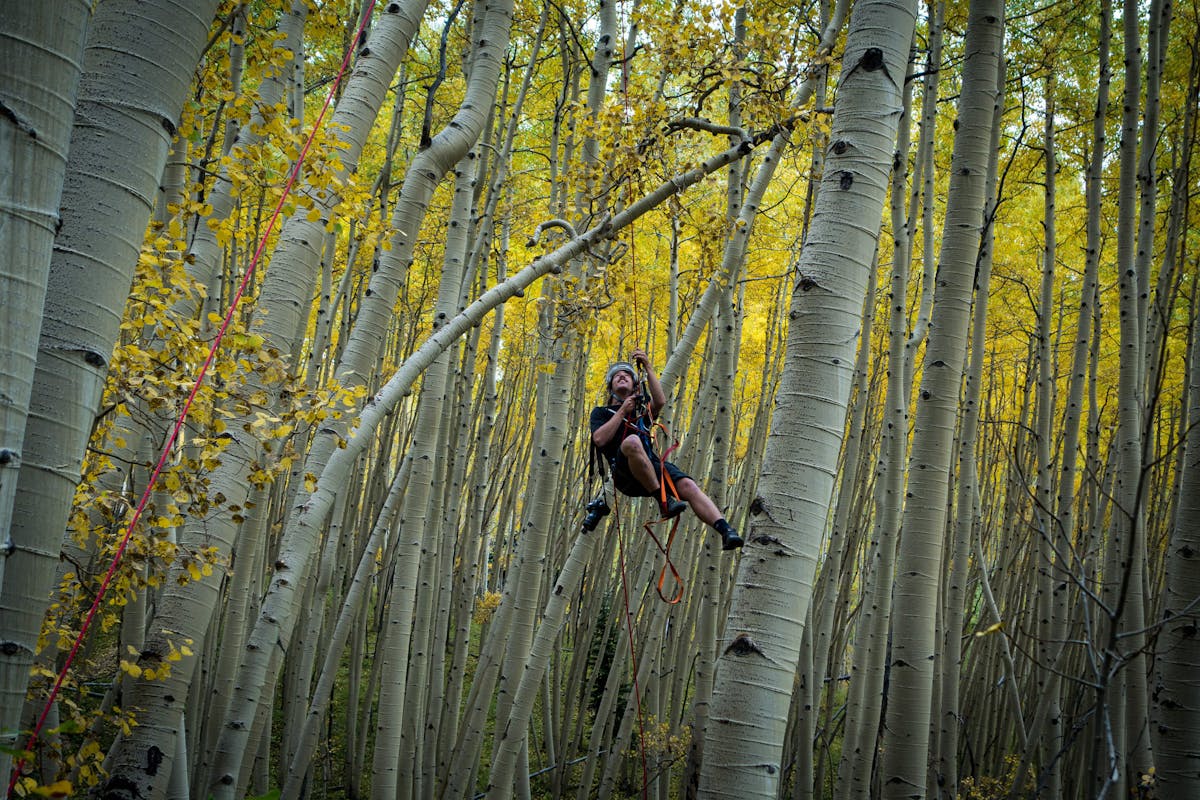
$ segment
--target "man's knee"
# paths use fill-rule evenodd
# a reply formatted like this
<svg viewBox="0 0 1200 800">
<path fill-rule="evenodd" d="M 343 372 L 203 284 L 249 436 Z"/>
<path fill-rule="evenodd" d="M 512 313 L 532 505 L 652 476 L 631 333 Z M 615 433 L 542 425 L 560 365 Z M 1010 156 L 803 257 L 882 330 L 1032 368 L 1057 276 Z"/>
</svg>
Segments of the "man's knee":
<svg viewBox="0 0 1200 800">
<path fill-rule="evenodd" d="M 620 445 L 620 452 L 628 459 L 636 459 L 640 460 L 649 458 L 646 455 L 645 450 L 640 439 L 637 435 L 631 434 L 623 439 Z"/>
</svg>

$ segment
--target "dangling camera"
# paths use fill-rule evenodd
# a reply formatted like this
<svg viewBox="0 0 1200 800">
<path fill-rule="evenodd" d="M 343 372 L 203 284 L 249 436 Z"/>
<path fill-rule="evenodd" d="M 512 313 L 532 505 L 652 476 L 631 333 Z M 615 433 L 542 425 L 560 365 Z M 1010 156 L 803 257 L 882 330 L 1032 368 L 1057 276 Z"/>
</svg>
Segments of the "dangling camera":
<svg viewBox="0 0 1200 800">
<path fill-rule="evenodd" d="M 585 508 L 587 512 L 582 522 L 582 527 L 583 531 L 588 532 L 594 531 L 603 517 L 607 516 L 611 512 L 603 494 L 601 494 L 586 504 Z"/>
</svg>

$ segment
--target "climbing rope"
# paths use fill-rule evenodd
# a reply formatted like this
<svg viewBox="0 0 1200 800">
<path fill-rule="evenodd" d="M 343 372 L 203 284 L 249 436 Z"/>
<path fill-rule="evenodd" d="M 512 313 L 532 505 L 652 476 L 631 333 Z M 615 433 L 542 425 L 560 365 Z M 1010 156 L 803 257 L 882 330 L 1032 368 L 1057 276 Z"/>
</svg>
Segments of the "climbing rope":
<svg viewBox="0 0 1200 800">
<path fill-rule="evenodd" d="M 630 607 L 625 549 L 624 527 L 621 520 L 619 505 L 615 491 L 614 493 L 614 516 L 617 526 L 619 559 L 624 605 L 624 613 L 627 635 L 629 643 L 635 702 L 639 732 L 639 747 L 643 779 L 642 790 L 643 799 L 648 797 L 649 775 L 646 755 L 644 722 L 642 710 L 638 663 Z"/>
<path fill-rule="evenodd" d="M 373 11 L 377 0 L 369 0 L 363 12 L 357 32 L 330 87 L 322 107 L 286 179 L 282 192 L 213 341 L 155 465 L 88 611 L 51 689 L 44 707 L 21 752 L 32 752 L 69 670 L 112 581 L 134 531 L 148 503 L 158 478 L 165 467 L 196 396 L 205 378 L 264 251 L 302 167 L 315 137 L 338 89 Z M 25 765 L 25 759 L 19 756 L 14 765 L 5 795 L 11 796 Z"/>
</svg>

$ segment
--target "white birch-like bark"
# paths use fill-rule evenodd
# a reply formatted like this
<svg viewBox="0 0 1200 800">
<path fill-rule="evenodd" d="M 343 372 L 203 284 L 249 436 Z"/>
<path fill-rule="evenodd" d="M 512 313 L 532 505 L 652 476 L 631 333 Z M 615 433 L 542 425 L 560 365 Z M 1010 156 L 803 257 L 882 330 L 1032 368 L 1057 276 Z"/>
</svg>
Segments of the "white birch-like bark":
<svg viewBox="0 0 1200 800">
<path fill-rule="evenodd" d="M 0 473 L 0 586 L 11 541 L 9 527 L 37 353 L 37 342 L 66 163 L 90 5 L 79 0 L 33 3 L 6 0 L 0 6 L 0 130 L 0 297 L 4 297 L 5 313 L 0 326 Z M 9 729 L 0 720 L 0 731 Z"/>
<path fill-rule="evenodd" d="M 906 82 L 904 105 L 893 166 L 890 197 L 893 243 L 893 258 L 888 297 L 887 378 L 873 495 L 875 516 L 862 585 L 863 602 L 856 625 L 843 740 L 836 787 L 837 798 L 866 798 L 870 793 L 882 703 L 887 634 L 892 604 L 891 583 L 903 503 L 904 461 L 907 445 L 909 398 L 906 382 L 906 303 L 910 270 L 911 234 L 909 223 L 904 217 L 904 197 L 910 139 L 907 126 L 911 82 Z M 933 103 L 933 97 L 926 95 L 922 103 Z M 918 174 L 922 169 L 918 156 Z"/>
<path fill-rule="evenodd" d="M 1062 633 L 1065 629 L 1066 595 L 1060 588 L 1072 566 L 1063 562 L 1071 538 L 1062 535 L 1061 521 L 1055 517 L 1054 495 L 1056 472 L 1053 433 L 1057 399 L 1054 348 L 1051 335 L 1051 319 L 1055 308 L 1054 291 L 1057 253 L 1056 194 L 1058 165 L 1055 121 L 1056 85 L 1053 73 L 1048 73 L 1045 83 L 1046 116 L 1042 144 L 1044 181 L 1042 279 L 1039 295 L 1036 349 L 1037 385 L 1035 413 L 1036 480 L 1034 517 L 1037 523 L 1035 556 L 1037 575 L 1035 601 L 1037 616 L 1037 664 L 1033 689 L 1040 700 L 1035 707 L 1040 715 L 1044 709 L 1051 719 L 1058 721 L 1057 662 L 1062 649 Z M 1052 783 L 1059 773 L 1058 754 L 1062 739 L 1062 724 L 1047 727 L 1037 744 L 1040 749 L 1038 757 Z"/>
<path fill-rule="evenodd" d="M 360 558 L 346 596 L 338 613 L 303 725 L 296 739 L 296 749 L 287 768 L 282 785 L 281 798 L 300 798 L 304 778 L 311 765 L 311 760 L 333 691 L 343 650 L 370 589 L 369 579 L 375 568 L 376 554 L 393 522 L 410 474 L 412 459 L 406 459 L 392 480 L 385 503 L 381 509 Z"/>
<path fill-rule="evenodd" d="M 33 386 L 38 339 L 66 166 L 76 93 L 79 83 L 90 4 L 79 0 L 30 3 L 23 0 L 5 0 L 0 5 L 0 282 L 4 311 L 0 329 L 0 587 L 6 585 L 6 566 L 15 547 L 10 528 L 27 415 Z M 7 780 L 11 749 L 16 748 L 15 732 L 18 727 L 44 597 L 35 593 L 47 587 L 20 587 L 24 574 L 15 574 L 12 600 L 34 603 L 37 612 L 27 615 L 25 631 L 9 625 L 9 611 L 25 617 L 6 603 L 0 605 L 6 621 L 0 640 L 0 775 Z M 12 649 L 22 653 L 14 670 L 6 667 Z"/>
<path fill-rule="evenodd" d="M 1200 317 L 1197 303 L 1193 299 L 1190 365 L 1187 396 L 1189 422 L 1175 518 L 1167 551 L 1166 579 L 1163 591 L 1161 619 L 1163 628 L 1159 635 L 1155 663 L 1157 676 L 1156 697 L 1158 709 L 1154 745 L 1157 769 L 1156 779 L 1161 796 L 1176 798 L 1200 796 L 1200 751 L 1195 744 L 1200 741 L 1200 672 L 1195 668 L 1200 661 L 1200 565 L 1200 447 Z"/>
<path fill-rule="evenodd" d="M 420 784 L 412 784 L 419 771 L 427 712 L 424 700 L 430 654 L 426 642 L 431 632 L 431 604 L 437 591 L 436 578 L 439 553 L 446 544 L 440 541 L 441 489 L 444 479 L 448 435 L 446 405 L 452 351 L 443 353 L 424 374 L 409 455 L 414 467 L 399 518 L 400 549 L 392 586 L 386 647 L 380 651 L 385 673 L 381 684 L 372 783 L 372 797 L 385 798 L 397 793 L 421 798 Z M 435 329 L 451 316 L 457 306 L 461 288 L 474 160 L 466 157 L 459 162 L 446 251 L 434 315 Z"/>
<path fill-rule="evenodd" d="M 934 162 L 938 84 L 942 71 L 942 56 L 944 32 L 945 0 L 928 0 L 927 9 L 929 21 L 929 51 L 923 80 L 922 113 L 918 150 L 915 163 L 917 171 L 911 188 L 908 218 L 909 254 L 914 233 L 918 199 L 921 204 L 922 232 L 922 281 L 916 318 L 913 322 L 911 333 L 906 342 L 903 380 L 904 396 L 910 399 L 916 355 L 929 330 L 936 275 L 936 250 L 934 237 L 936 190 Z"/>
<path fill-rule="evenodd" d="M 362 454 L 382 423 L 411 389 L 413 383 L 437 356 L 499 304 L 522 292 L 534 281 L 548 274 L 560 271 L 566 263 L 622 230 L 632 222 L 663 202 L 752 151 L 755 144 L 769 137 L 770 133 L 723 151 L 685 172 L 671 178 L 617 214 L 582 233 L 487 291 L 423 342 L 380 389 L 357 416 L 353 432 L 333 454 L 320 474 L 314 492 L 299 499 L 292 525 L 314 542 L 322 523 L 332 507 L 333 500 L 344 487 L 355 459 Z M 275 625 L 280 620 L 267 618 L 266 604 L 259 624 Z M 273 591 L 294 592 L 288 581 Z"/>
<path fill-rule="evenodd" d="M 5 620 L 5 636 L 11 643 L 0 658 L 0 684 L 4 689 L 2 729 L 11 731 L 25 687 L 84 454 L 100 402 L 104 379 L 133 275 L 143 231 L 153 209 L 159 181 L 183 104 L 216 8 L 216 0 L 193 3 L 158 2 L 146 3 L 114 0 L 97 9 L 90 24 L 80 80 L 48 279 L 38 352 L 12 510 L 11 543 L 0 600 Z"/>
<path fill-rule="evenodd" d="M 1101 597 L 1106 618 L 1098 631 L 1103 650 L 1099 655 L 1099 721 L 1095 771 L 1100 795 L 1112 790 L 1119 797 L 1150 765 L 1143 760 L 1148 756 L 1149 740 L 1145 658 L 1141 648 L 1145 642 L 1145 618 L 1143 584 L 1144 559 L 1145 487 L 1143 468 L 1145 398 L 1142 384 L 1144 359 L 1140 292 L 1144 281 L 1137 271 L 1146 264 L 1136 256 L 1137 234 L 1136 230 L 1139 109 L 1141 105 L 1141 66 L 1140 10 L 1136 1 L 1128 0 L 1123 4 L 1124 68 L 1125 83 L 1119 149 L 1116 233 L 1116 264 L 1119 301 L 1120 351 L 1117 394 L 1117 431 L 1114 444 L 1118 457 L 1113 493 L 1113 511 L 1105 547 L 1105 563 Z"/>
<path fill-rule="evenodd" d="M 283 71 L 271 70 L 257 86 L 258 99 L 247 123 L 236 129 L 227 129 L 226 134 L 229 138 L 223 143 L 230 160 L 221 159 L 217 164 L 212 186 L 205 199 L 212 210 L 208 220 L 224 220 L 233 213 L 237 202 L 229 168 L 245 161 L 248 151 L 262 141 L 267 121 L 275 114 L 287 88 L 287 81 Z M 219 314 L 224 311 L 219 305 L 222 300 L 221 283 L 221 258 L 226 249 L 219 242 L 216 228 L 203 223 L 196 225 L 184 262 L 191 278 L 208 289 L 202 304 L 201 322 L 205 325 L 209 313 Z M 274 42 L 273 49 L 279 51 L 302 52 L 302 37 L 308 11 L 305 0 L 294 0 L 289 11 L 281 14 L 278 25 L 281 36 Z M 194 312 L 189 299 L 175 306 L 173 313 L 189 318 Z"/>
<path fill-rule="evenodd" d="M 758 486 L 757 514 L 752 520 L 721 645 L 700 786 L 700 797 L 775 797 L 779 782 L 782 741 L 818 548 L 827 517 L 846 416 L 869 267 L 876 248 L 901 104 L 901 88 L 916 18 L 915 4 L 864 2 L 854 6 L 825 168 L 811 227 L 793 287 L 787 353 Z"/>
<path fill-rule="evenodd" d="M 484 68 L 477 57 L 466 99 L 456 119 L 414 160 L 405 179 L 404 188 L 393 218 L 396 232 L 393 249 L 381 254 L 380 265 L 358 307 L 358 314 L 337 374 L 342 385 L 350 388 L 364 384 L 374 372 L 382 343 L 388 340 L 387 331 L 395 301 L 414 248 L 429 199 L 449 166 L 458 160 L 475 139 L 494 95 L 498 69 Z M 249 687 L 242 711 L 269 694 L 261 691 L 265 680 L 269 678 L 267 662 L 256 641 L 274 641 L 281 630 L 287 631 L 294 622 L 294 577 L 289 573 L 294 567 L 284 566 L 272 582 L 260 616 L 249 641 L 240 672 L 242 686 Z M 277 564 L 303 565 L 316 543 L 316 532 L 288 524 Z M 332 451 L 337 449 L 344 427 L 329 424 L 319 432 L 305 461 L 304 471 L 320 475 Z M 487 43 L 485 62 L 494 62 L 508 40 L 508 19 L 501 9 L 493 14 L 479 34 Z M 240 751 L 232 740 L 225 751 L 235 760 Z"/>
<path fill-rule="evenodd" d="M 938 728 L 937 760 L 933 772 L 940 797 L 954 798 L 958 796 L 958 756 L 960 733 L 966 715 L 960 702 L 960 686 L 963 680 L 963 633 L 969 581 L 968 557 L 973 548 L 973 533 L 977 518 L 975 499 L 979 493 L 979 473 L 976 457 L 981 410 L 980 401 L 985 360 L 988 356 L 986 334 L 990 281 L 994 252 L 997 179 L 1005 81 L 1005 60 L 998 58 L 996 81 L 997 91 L 992 123 L 985 194 L 987 205 L 984 234 L 978 257 L 974 285 L 975 298 L 972 321 L 970 363 L 966 376 L 957 454 L 958 468 L 954 519 L 952 523 L 953 546 L 947 580 L 943 632 L 943 671 L 939 717 L 935 722 Z M 1047 249 L 1053 237 L 1047 233 Z"/>
<path fill-rule="evenodd" d="M 928 768 L 930 703 L 937 641 L 935 623 L 942 564 L 955 423 L 959 406 L 974 275 L 982 230 L 988 160 L 997 88 L 996 79 L 1002 41 L 1003 4 L 992 0 L 972 0 L 968 14 L 963 75 L 934 306 L 935 317 L 926 346 L 922 379 L 918 399 L 894 592 L 893 631 L 881 767 L 882 795 L 889 800 L 925 797 Z"/>
</svg>

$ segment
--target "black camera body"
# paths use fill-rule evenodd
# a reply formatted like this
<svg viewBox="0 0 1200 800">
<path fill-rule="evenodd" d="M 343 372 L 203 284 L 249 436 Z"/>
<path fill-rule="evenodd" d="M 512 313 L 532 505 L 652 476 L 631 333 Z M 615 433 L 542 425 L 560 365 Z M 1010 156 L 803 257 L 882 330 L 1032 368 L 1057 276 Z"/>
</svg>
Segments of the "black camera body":
<svg viewBox="0 0 1200 800">
<path fill-rule="evenodd" d="M 603 517 L 607 516 L 610 512 L 610 508 L 607 503 L 603 494 L 601 494 L 586 504 L 585 508 L 586 512 L 585 516 L 582 522 L 582 527 L 583 531 L 588 532 L 594 531 Z"/>
</svg>

